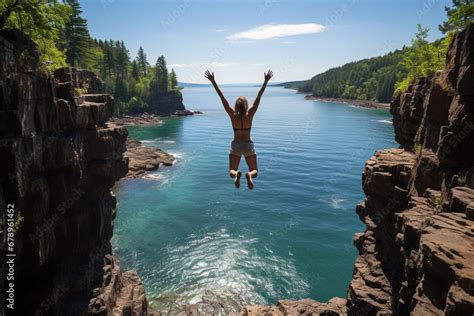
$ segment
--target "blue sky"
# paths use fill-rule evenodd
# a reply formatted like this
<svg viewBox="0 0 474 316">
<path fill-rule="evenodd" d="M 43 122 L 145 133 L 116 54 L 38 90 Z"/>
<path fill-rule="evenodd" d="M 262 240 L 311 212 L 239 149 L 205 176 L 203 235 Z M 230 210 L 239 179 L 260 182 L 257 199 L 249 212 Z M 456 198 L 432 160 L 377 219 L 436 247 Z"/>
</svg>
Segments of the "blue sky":
<svg viewBox="0 0 474 316">
<path fill-rule="evenodd" d="M 263 72 L 270 67 L 275 73 L 275 82 L 306 79 L 335 66 L 361 59 L 380 55 L 409 44 L 416 30 L 417 23 L 430 28 L 430 39 L 439 38 L 438 24 L 445 19 L 444 7 L 452 2 L 447 0 L 315 0 L 311 1 L 283 0 L 223 0 L 219 1 L 203 0 L 178 0 L 174 1 L 138 0 L 82 0 L 83 14 L 88 19 L 91 36 L 102 39 L 124 40 L 131 56 L 135 56 L 139 46 L 143 46 L 150 63 L 154 64 L 159 55 L 164 55 L 170 68 L 174 68 L 180 81 L 201 83 L 206 82 L 202 75 L 205 69 L 213 70 L 219 83 L 255 83 L 263 80 Z"/>
</svg>

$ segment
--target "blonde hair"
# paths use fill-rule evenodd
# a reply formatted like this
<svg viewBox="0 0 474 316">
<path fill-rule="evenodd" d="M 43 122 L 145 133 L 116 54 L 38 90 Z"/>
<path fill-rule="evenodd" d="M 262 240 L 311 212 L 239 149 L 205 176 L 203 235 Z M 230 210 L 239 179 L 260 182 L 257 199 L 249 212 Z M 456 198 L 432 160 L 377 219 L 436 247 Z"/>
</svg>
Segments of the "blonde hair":
<svg viewBox="0 0 474 316">
<path fill-rule="evenodd" d="M 235 105 L 235 110 L 237 115 L 239 116 L 243 116 L 247 113 L 248 109 L 248 103 L 247 99 L 243 96 L 241 96 L 237 98 Z"/>
</svg>

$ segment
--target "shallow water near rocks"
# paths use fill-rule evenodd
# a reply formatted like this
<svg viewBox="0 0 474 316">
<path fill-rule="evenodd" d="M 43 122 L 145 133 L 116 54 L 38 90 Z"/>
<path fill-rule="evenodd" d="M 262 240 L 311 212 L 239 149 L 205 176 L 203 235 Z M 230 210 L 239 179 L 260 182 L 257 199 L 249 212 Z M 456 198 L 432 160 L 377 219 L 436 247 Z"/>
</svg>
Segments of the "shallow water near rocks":
<svg viewBox="0 0 474 316">
<path fill-rule="evenodd" d="M 268 87 L 254 121 L 252 134 L 258 156 L 259 174 L 253 191 L 247 189 L 244 181 L 241 189 L 235 189 L 228 175 L 228 152 L 232 134 L 231 123 L 211 87 L 195 87 L 182 90 L 187 108 L 204 111 L 204 115 L 166 119 L 164 125 L 129 128 L 130 137 L 144 141 L 145 146 L 156 146 L 177 156 L 173 167 L 162 167 L 145 179 L 124 180 L 115 187 L 118 203 L 118 213 L 115 223 L 113 243 L 115 253 L 120 257 L 123 269 L 136 269 L 144 282 L 148 297 L 154 307 L 166 311 L 179 311 L 178 305 L 203 302 L 225 311 L 238 310 L 245 304 L 272 304 L 277 300 L 311 298 L 323 301 L 335 296 L 345 297 L 357 251 L 352 244 L 353 233 L 364 230 L 354 208 L 363 198 L 360 179 L 365 161 L 378 149 L 396 146 L 389 111 L 352 107 L 342 104 L 305 100 L 303 95 L 280 87 Z M 252 103 L 259 87 L 224 86 L 222 90 L 231 103 L 240 95 L 246 95 Z M 248 171 L 242 159 L 241 170 Z"/>
</svg>

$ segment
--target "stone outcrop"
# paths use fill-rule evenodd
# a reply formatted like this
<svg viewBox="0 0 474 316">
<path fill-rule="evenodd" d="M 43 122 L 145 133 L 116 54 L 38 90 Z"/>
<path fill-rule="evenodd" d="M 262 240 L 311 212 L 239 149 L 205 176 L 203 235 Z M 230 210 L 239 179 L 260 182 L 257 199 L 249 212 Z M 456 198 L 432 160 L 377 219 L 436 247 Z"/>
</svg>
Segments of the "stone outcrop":
<svg viewBox="0 0 474 316">
<path fill-rule="evenodd" d="M 143 285 L 136 271 L 131 270 L 122 273 L 117 258 L 111 255 L 105 255 L 104 275 L 102 287 L 94 290 L 93 297 L 89 304 L 89 315 L 146 315 L 153 316 L 153 313 L 148 313 L 148 305 Z"/>
<path fill-rule="evenodd" d="M 2 227 L 5 227 L 5 210 L 7 204 L 14 204 L 15 213 L 15 315 L 83 315 L 89 313 L 95 315 L 147 315 L 147 303 L 141 282 L 135 272 L 121 272 L 116 260 L 111 255 L 112 251 L 110 241 L 117 202 L 110 191 L 115 182 L 128 172 L 128 161 L 124 156 L 127 131 L 124 127 L 111 127 L 106 124 L 114 112 L 114 99 L 104 92 L 102 81 L 91 72 L 69 68 L 61 68 L 52 73 L 40 70 L 35 45 L 18 31 L 0 32 L 0 207 L 2 211 Z M 3 305 L 0 312 L 9 311 Z M 2 254 L 6 251 L 2 242 Z"/>
<path fill-rule="evenodd" d="M 172 114 L 178 111 L 182 111 L 186 110 L 183 101 L 183 96 L 179 90 L 173 90 L 171 91 L 153 91 L 150 100 L 150 105 L 148 110 L 153 113 L 159 115 L 167 116 Z"/>
<path fill-rule="evenodd" d="M 389 149 L 378 152 L 367 162 L 363 176 L 363 186 L 366 197 L 364 202 L 357 207 L 357 212 L 366 226 L 366 232 L 356 235 L 354 242 L 359 251 L 347 297 L 348 313 L 352 315 L 409 315 L 472 315 L 474 311 L 474 224 L 473 217 L 474 195 L 474 25 L 456 35 L 448 50 L 446 68 L 432 77 L 417 79 L 407 91 L 396 97 L 391 105 L 396 140 L 402 145 L 399 149 Z"/>
<path fill-rule="evenodd" d="M 109 125 L 122 126 L 127 126 L 148 125 L 156 125 L 163 124 L 163 120 L 158 116 L 153 114 L 147 113 L 143 113 L 138 115 L 126 115 L 116 116 L 112 117 L 109 121 Z"/>
<path fill-rule="evenodd" d="M 275 305 L 269 306 L 254 305 L 245 307 L 239 314 L 233 314 L 233 316 L 255 316 L 268 315 L 275 316 L 298 315 L 340 315 L 342 316 L 347 315 L 346 304 L 346 300 L 341 298 L 333 298 L 326 303 L 322 303 L 309 299 L 303 299 L 298 301 L 286 300 L 280 300 Z"/>
<path fill-rule="evenodd" d="M 129 170 L 126 177 L 129 178 L 137 178 L 145 176 L 147 172 L 153 171 L 159 168 L 160 165 L 168 166 L 172 165 L 175 159 L 173 155 L 169 154 L 158 148 L 152 147 L 147 147 L 142 145 L 140 141 L 128 140 L 127 143 L 127 150 L 125 155 L 129 160 Z"/>
</svg>

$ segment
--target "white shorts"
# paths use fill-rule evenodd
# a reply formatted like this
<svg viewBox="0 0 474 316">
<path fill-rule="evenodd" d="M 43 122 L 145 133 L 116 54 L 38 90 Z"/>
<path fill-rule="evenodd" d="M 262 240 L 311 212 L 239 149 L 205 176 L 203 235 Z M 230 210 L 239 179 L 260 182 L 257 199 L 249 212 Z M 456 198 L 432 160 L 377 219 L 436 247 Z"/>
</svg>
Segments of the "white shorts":
<svg viewBox="0 0 474 316">
<path fill-rule="evenodd" d="M 247 156 L 255 155 L 256 153 L 253 142 L 237 141 L 232 141 L 231 146 L 229 153 L 233 155 L 239 156 L 249 157 Z"/>
</svg>

